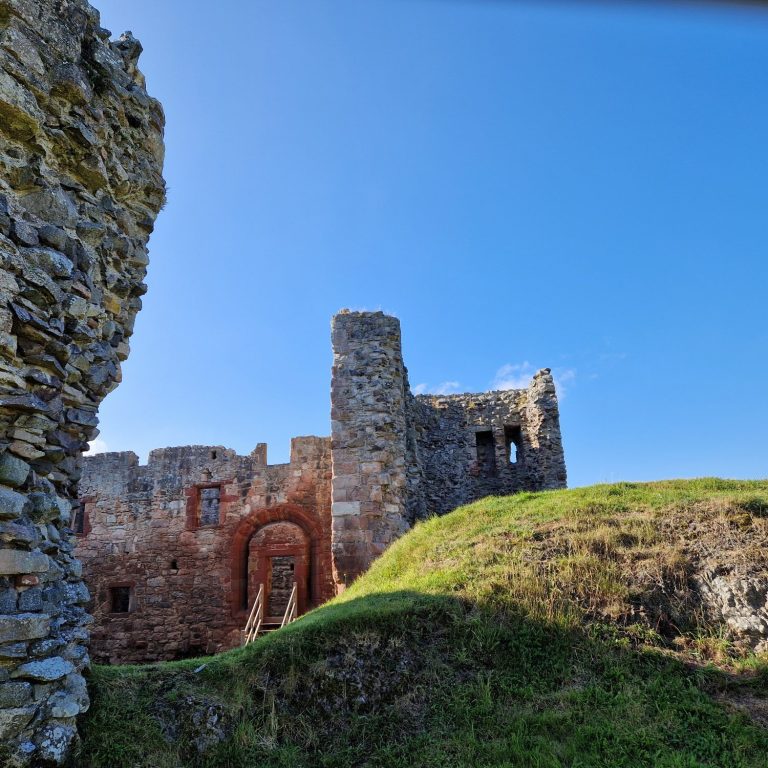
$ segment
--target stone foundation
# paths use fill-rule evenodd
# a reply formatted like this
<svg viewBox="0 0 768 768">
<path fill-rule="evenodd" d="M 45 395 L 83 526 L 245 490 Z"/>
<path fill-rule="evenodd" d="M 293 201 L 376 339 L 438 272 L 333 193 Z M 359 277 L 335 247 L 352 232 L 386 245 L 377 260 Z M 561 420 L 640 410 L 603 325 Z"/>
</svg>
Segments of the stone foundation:
<svg viewBox="0 0 768 768">
<path fill-rule="evenodd" d="M 88 617 L 84 608 L 89 598 L 71 542 L 69 528 L 82 451 L 98 432 L 96 411 L 103 397 L 117 385 L 144 287 L 148 238 L 164 198 L 162 137 L 164 118 L 159 104 L 147 95 L 137 61 L 142 47 L 129 33 L 112 43 L 95 10 L 84 0 L 0 0 L 0 765 L 60 763 L 75 737 L 75 716 L 89 707 L 82 671 L 88 664 Z"/>
</svg>

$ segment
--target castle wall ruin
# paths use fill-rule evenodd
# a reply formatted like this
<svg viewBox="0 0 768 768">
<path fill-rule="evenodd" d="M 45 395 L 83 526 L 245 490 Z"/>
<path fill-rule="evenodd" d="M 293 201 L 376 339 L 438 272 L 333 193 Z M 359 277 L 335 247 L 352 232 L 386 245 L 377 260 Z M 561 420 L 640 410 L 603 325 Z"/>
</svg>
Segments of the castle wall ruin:
<svg viewBox="0 0 768 768">
<path fill-rule="evenodd" d="M 77 551 L 93 598 L 91 609 L 95 619 L 91 635 L 91 653 L 95 661 L 104 663 L 165 660 L 213 653 L 238 645 L 250 606 L 261 582 L 275 583 L 265 619 L 282 619 L 285 604 L 294 580 L 299 584 L 299 607 L 302 612 L 327 600 L 335 594 L 330 559 L 330 498 L 331 464 L 328 438 L 302 437 L 292 439 L 290 464 L 268 465 L 263 443 L 248 457 L 219 446 L 191 446 L 154 450 L 144 466 L 133 453 L 107 453 L 87 458 L 80 485 L 81 505 L 75 520 Z M 286 573 L 270 573 L 276 562 Z"/>
<path fill-rule="evenodd" d="M 333 474 L 333 550 L 335 578 L 339 585 L 348 583 L 365 571 L 379 554 L 417 520 L 440 514 L 487 495 L 562 488 L 567 484 L 555 385 L 549 368 L 539 371 L 526 389 L 456 395 L 412 395 L 402 355 L 400 321 L 381 312 L 341 312 L 332 319 L 332 337 L 334 357 L 331 386 Z"/>
<path fill-rule="evenodd" d="M 134 453 L 109 453 L 87 458 L 80 486 L 80 506 L 75 517 L 77 548 L 93 598 L 91 653 L 96 660 L 113 663 L 164 660 L 219 651 L 239 644 L 248 610 L 261 584 L 265 587 L 267 621 L 280 621 L 293 585 L 297 583 L 300 613 L 329 599 L 367 569 L 376 557 L 417 521 L 488 495 L 564 487 L 566 480 L 554 383 L 548 369 L 538 372 L 527 389 L 448 396 L 412 396 L 402 354 L 399 320 L 381 313 L 340 312 L 332 322 L 331 437 L 293 438 L 290 464 L 267 465 L 265 444 L 246 457 L 221 447 L 190 446 L 152 451 L 147 465 L 140 465 Z"/>
</svg>

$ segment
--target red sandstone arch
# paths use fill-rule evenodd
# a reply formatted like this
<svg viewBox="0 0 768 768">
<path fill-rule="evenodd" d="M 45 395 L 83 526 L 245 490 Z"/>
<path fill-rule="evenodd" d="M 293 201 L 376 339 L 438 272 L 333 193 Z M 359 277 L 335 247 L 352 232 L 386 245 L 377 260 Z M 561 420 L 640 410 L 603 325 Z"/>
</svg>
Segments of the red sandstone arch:
<svg viewBox="0 0 768 768">
<path fill-rule="evenodd" d="M 284 504 L 273 507 L 256 510 L 241 520 L 234 532 L 231 547 L 231 604 L 233 616 L 242 617 L 246 612 L 245 601 L 247 593 L 249 544 L 252 537 L 264 526 L 277 522 L 289 522 L 299 527 L 308 536 L 310 552 L 309 595 L 311 605 L 317 605 L 325 599 L 322 587 L 323 583 L 321 569 L 324 559 L 322 550 L 323 534 L 319 522 L 311 517 L 307 511 L 300 506 L 289 504 Z"/>
</svg>

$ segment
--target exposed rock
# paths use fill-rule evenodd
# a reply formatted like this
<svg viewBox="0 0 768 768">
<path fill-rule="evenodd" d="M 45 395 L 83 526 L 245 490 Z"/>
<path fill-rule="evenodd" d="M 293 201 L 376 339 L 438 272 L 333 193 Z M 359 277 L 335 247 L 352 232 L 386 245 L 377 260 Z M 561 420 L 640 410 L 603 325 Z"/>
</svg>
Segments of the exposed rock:
<svg viewBox="0 0 768 768">
<path fill-rule="evenodd" d="M 768 575 L 750 577 L 731 572 L 718 574 L 715 570 L 708 570 L 693 577 L 706 610 L 712 619 L 724 622 L 728 626 L 735 637 L 745 639 L 758 652 L 768 651 Z"/>
</svg>

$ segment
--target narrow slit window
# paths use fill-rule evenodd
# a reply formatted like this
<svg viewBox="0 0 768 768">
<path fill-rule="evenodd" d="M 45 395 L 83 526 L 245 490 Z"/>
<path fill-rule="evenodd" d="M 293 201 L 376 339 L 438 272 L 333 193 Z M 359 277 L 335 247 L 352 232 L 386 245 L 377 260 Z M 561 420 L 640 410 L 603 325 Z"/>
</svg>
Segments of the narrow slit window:
<svg viewBox="0 0 768 768">
<path fill-rule="evenodd" d="M 73 531 L 75 535 L 82 536 L 85 534 L 85 509 L 83 504 L 81 504 L 75 513 L 73 523 Z"/>
<path fill-rule="evenodd" d="M 218 525 L 220 520 L 219 510 L 220 506 L 220 487 L 213 487 L 209 488 L 204 488 L 200 490 L 200 526 Z"/>
<path fill-rule="evenodd" d="M 495 444 L 493 432 L 489 430 L 487 431 L 480 431 L 476 433 L 476 440 L 477 462 L 481 473 L 486 476 L 490 476 L 496 474 L 496 465 Z"/>
<path fill-rule="evenodd" d="M 522 443 L 522 434 L 520 426 L 505 426 L 505 438 L 507 453 L 509 463 L 513 465 L 519 463 L 522 455 L 521 451 Z"/>
<path fill-rule="evenodd" d="M 126 613 L 130 612 L 131 602 L 131 586 L 114 586 L 110 588 L 110 604 L 112 613 Z"/>
</svg>

